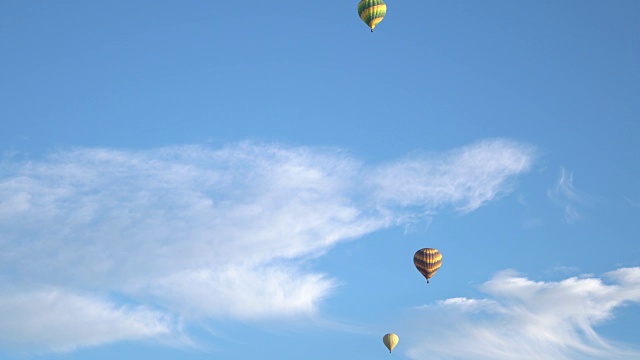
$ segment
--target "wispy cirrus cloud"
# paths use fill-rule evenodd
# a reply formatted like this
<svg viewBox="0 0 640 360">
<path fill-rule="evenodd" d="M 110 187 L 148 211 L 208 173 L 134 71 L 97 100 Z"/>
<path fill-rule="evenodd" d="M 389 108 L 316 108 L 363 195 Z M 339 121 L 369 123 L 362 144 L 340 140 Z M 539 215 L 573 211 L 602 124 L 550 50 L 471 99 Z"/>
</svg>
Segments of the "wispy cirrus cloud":
<svg viewBox="0 0 640 360">
<path fill-rule="evenodd" d="M 582 195 L 574 188 L 573 181 L 573 173 L 561 167 L 561 173 L 555 186 L 549 188 L 547 192 L 548 197 L 555 203 L 563 208 L 564 212 L 564 218 L 567 223 L 571 224 L 581 220 L 582 216 L 577 209 L 576 204 L 582 204 L 585 202 L 584 195 Z"/>
<path fill-rule="evenodd" d="M 409 337 L 408 356 L 413 359 L 608 359 L 628 359 L 640 357 L 640 349 L 634 349 L 610 342 L 598 335 L 594 327 L 613 318 L 615 309 L 631 303 L 640 303 L 640 267 L 619 269 L 605 274 L 604 278 L 613 282 L 608 284 L 600 278 L 590 277 L 573 277 L 557 282 L 534 281 L 512 271 L 501 272 L 479 288 L 489 296 L 483 299 L 453 298 L 419 308 L 409 327 L 413 333 Z M 430 327 L 420 326 L 428 320 Z"/>
<path fill-rule="evenodd" d="M 633 207 L 636 208 L 640 208 L 640 201 L 634 201 L 628 198 L 625 198 L 628 203 Z"/>
<path fill-rule="evenodd" d="M 372 179 L 376 186 L 378 200 L 396 203 L 405 206 L 421 206 L 432 210 L 444 205 L 453 207 L 462 212 L 472 211 L 501 194 L 511 190 L 513 175 L 529 167 L 532 161 L 533 149 L 507 141 L 498 140 L 479 143 L 464 147 L 439 156 L 427 155 L 415 155 L 375 169 Z"/>
<path fill-rule="evenodd" d="M 328 298 L 338 282 L 331 275 L 314 272 L 302 266 L 307 259 L 324 255 L 332 246 L 448 207 L 468 212 L 510 190 L 512 179 L 528 170 L 535 156 L 532 148 L 513 141 L 497 139 L 484 141 L 442 154 L 422 155 L 381 165 L 367 165 L 342 150 L 296 147 L 269 144 L 239 143 L 216 149 L 203 146 L 186 146 L 137 151 L 84 148 L 56 152 L 39 161 L 19 162 L 14 159 L 5 160 L 0 177 L 0 283 L 13 291 L 0 293 L 0 301 L 10 313 L 16 303 L 9 300 L 29 294 L 33 288 L 67 289 L 64 294 L 88 294 L 93 304 L 113 311 L 87 312 L 88 320 L 75 323 L 78 332 L 91 325 L 92 318 L 105 324 L 106 333 L 97 340 L 81 337 L 70 346 L 64 336 L 47 341 L 28 333 L 44 320 L 25 311 L 23 318 L 8 318 L 4 326 L 19 326 L 21 321 L 36 324 L 21 333 L 25 345 L 43 345 L 52 349 L 71 348 L 142 336 L 154 338 L 174 329 L 166 324 L 157 331 L 137 332 L 144 324 L 122 322 L 122 306 L 127 306 L 128 317 L 182 319 L 257 319 L 316 315 L 322 300 Z M 45 310 L 52 305 L 39 296 L 32 297 Z M 15 338 L 0 334 L 0 344 L 15 342 Z M 126 297 L 126 302 L 113 300 Z"/>
</svg>

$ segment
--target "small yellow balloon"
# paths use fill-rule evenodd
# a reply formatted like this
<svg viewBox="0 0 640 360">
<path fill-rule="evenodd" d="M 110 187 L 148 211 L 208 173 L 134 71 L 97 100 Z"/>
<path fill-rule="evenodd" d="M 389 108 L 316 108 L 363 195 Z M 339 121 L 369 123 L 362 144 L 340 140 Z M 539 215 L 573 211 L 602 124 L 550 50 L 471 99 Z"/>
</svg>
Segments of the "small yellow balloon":
<svg viewBox="0 0 640 360">
<path fill-rule="evenodd" d="M 398 343 L 399 342 L 399 338 L 396 334 L 392 333 L 388 333 L 383 336 L 383 341 L 385 345 L 389 350 L 390 354 L 394 348 Z"/>
</svg>

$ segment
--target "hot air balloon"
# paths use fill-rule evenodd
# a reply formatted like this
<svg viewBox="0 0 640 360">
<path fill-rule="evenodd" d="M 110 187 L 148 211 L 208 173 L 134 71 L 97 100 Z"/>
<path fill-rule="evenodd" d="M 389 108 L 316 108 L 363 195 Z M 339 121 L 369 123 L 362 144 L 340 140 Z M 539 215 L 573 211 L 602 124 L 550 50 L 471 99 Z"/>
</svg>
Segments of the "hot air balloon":
<svg viewBox="0 0 640 360">
<path fill-rule="evenodd" d="M 361 0 L 358 5 L 358 14 L 361 19 L 369 26 L 373 33 L 375 26 L 381 22 L 385 16 L 387 7 L 383 0 Z"/>
<path fill-rule="evenodd" d="M 396 334 L 392 333 L 388 333 L 383 336 L 383 341 L 386 347 L 389 349 L 390 353 L 391 353 L 394 347 L 398 344 L 399 338 Z"/>
<path fill-rule="evenodd" d="M 442 262 L 442 255 L 437 249 L 431 248 L 424 248 L 417 251 L 414 255 L 414 263 L 416 267 L 421 274 L 427 279 L 427 283 L 429 283 L 429 280 L 436 272 L 441 266 Z"/>
</svg>

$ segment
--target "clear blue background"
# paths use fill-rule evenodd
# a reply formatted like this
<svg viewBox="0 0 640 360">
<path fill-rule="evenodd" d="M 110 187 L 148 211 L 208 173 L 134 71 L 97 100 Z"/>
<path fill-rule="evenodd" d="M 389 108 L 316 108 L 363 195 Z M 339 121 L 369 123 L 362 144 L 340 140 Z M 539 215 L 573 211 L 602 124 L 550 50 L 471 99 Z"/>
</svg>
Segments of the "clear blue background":
<svg viewBox="0 0 640 360">
<path fill-rule="evenodd" d="M 215 147 L 245 139 L 299 146 L 330 146 L 343 148 L 365 162 L 382 163 L 418 150 L 439 153 L 484 139 L 507 138 L 534 146 L 539 154 L 531 171 L 517 179 L 512 193 L 468 214 L 446 209 L 411 231 L 396 226 L 335 247 L 309 265 L 345 283 L 320 306 L 324 316 L 368 330 L 356 333 L 282 321 L 264 323 L 216 321 L 220 338 L 193 324 L 188 331 L 207 345 L 207 350 L 176 348 L 148 342 L 127 341 L 60 354 L 37 355 L 49 359 L 238 359 L 253 358 L 272 359 L 382 358 L 388 355 L 380 343 L 381 334 L 410 308 L 454 297 L 483 297 L 477 287 L 502 269 L 514 269 L 537 281 L 558 281 L 572 275 L 553 270 L 564 267 L 598 276 L 621 267 L 640 267 L 640 26 L 638 1 L 388 1 L 388 14 L 372 35 L 356 14 L 357 2 L 331 1 L 253 1 L 0 1 L 0 150 L 26 161 L 42 159 L 50 152 L 71 147 L 102 147 L 133 150 L 185 144 L 204 144 Z M 597 328 L 600 335 L 638 345 L 639 305 L 618 308 L 615 319 Z M 563 209 L 548 198 L 547 191 L 555 186 L 563 170 L 571 174 L 583 201 L 575 204 L 582 219 L 569 224 L 563 217 Z M 427 288 L 410 261 L 414 251 L 427 245 L 439 248 L 445 256 L 445 265 Z M 526 219 L 536 219 L 538 226 L 525 227 Z"/>
</svg>

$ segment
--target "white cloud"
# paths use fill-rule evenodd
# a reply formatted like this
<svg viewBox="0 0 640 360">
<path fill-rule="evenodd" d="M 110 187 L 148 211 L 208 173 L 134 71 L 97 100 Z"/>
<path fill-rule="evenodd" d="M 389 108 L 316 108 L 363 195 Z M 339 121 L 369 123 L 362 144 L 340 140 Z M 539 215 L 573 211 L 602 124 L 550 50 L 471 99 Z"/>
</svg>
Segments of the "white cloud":
<svg viewBox="0 0 640 360">
<path fill-rule="evenodd" d="M 557 282 L 535 282 L 512 271 L 501 272 L 479 288 L 491 297 L 484 299 L 453 298 L 432 305 L 420 307 L 411 327 L 414 334 L 409 335 L 408 356 L 413 359 L 625 359 L 640 357 L 640 351 L 615 345 L 598 335 L 594 327 L 612 318 L 615 309 L 626 304 L 640 302 L 640 267 L 619 269 L 606 274 L 605 278 L 612 280 L 614 284 L 607 284 L 600 278 L 573 277 Z M 428 321 L 430 325 L 426 327 L 421 325 Z"/>
<path fill-rule="evenodd" d="M 483 141 L 442 155 L 422 156 L 380 166 L 365 165 L 342 151 L 246 143 L 235 144 L 219 149 L 196 146 L 172 147 L 143 151 L 128 151 L 104 149 L 79 149 L 57 152 L 41 161 L 23 162 L 4 161 L 0 178 L 0 280 L 20 291 L 30 287 L 45 286 L 85 293 L 97 292 L 124 295 L 131 303 L 153 308 L 158 306 L 175 318 L 204 318 L 261 319 L 266 317 L 315 316 L 320 302 L 330 295 L 337 282 L 324 274 L 315 273 L 302 266 L 304 260 L 322 255 L 338 242 L 347 241 L 449 206 L 467 212 L 510 190 L 510 180 L 528 169 L 534 155 L 530 147 L 506 140 Z M 122 318 L 114 312 L 105 312 L 102 321 L 115 323 L 104 328 L 116 329 Z M 50 347 L 64 346 L 68 340 L 41 342 Z M 102 336 L 103 341 L 122 339 L 115 330 L 113 336 Z M 76 346 L 92 345 L 97 342 L 78 340 Z M 0 333 L 0 345 L 11 340 Z M 77 322 L 78 332 L 87 325 Z"/>
<path fill-rule="evenodd" d="M 73 350 L 80 346 L 97 345 L 125 339 L 145 339 L 162 337 L 179 331 L 170 316 L 157 311 L 153 311 L 140 306 L 132 307 L 117 305 L 105 299 L 66 291 L 58 288 L 45 288 L 36 290 L 0 294 L 0 339 L 5 346 L 12 348 L 30 347 L 64 352 Z"/>
<path fill-rule="evenodd" d="M 452 205 L 461 211 L 472 211 L 504 192 L 511 190 L 509 182 L 513 176 L 529 169 L 532 160 L 533 152 L 531 148 L 511 141 L 497 140 L 478 143 L 458 149 L 442 156 L 417 156 L 395 162 L 374 170 L 373 182 L 377 184 L 378 199 L 407 206 L 418 205 L 434 210 L 443 205 Z"/>
<path fill-rule="evenodd" d="M 328 295 L 335 286 L 335 282 L 319 274 L 295 274 L 291 268 L 270 266 L 257 268 L 248 268 L 231 266 L 219 271 L 207 269 L 180 272 L 158 280 L 150 286 L 149 292 L 170 303 L 182 313 L 194 317 L 201 317 L 205 316 L 244 319 L 284 318 L 301 314 L 312 315 L 317 311 L 317 303 Z M 185 299 L 190 299 L 185 308 Z"/>
</svg>

